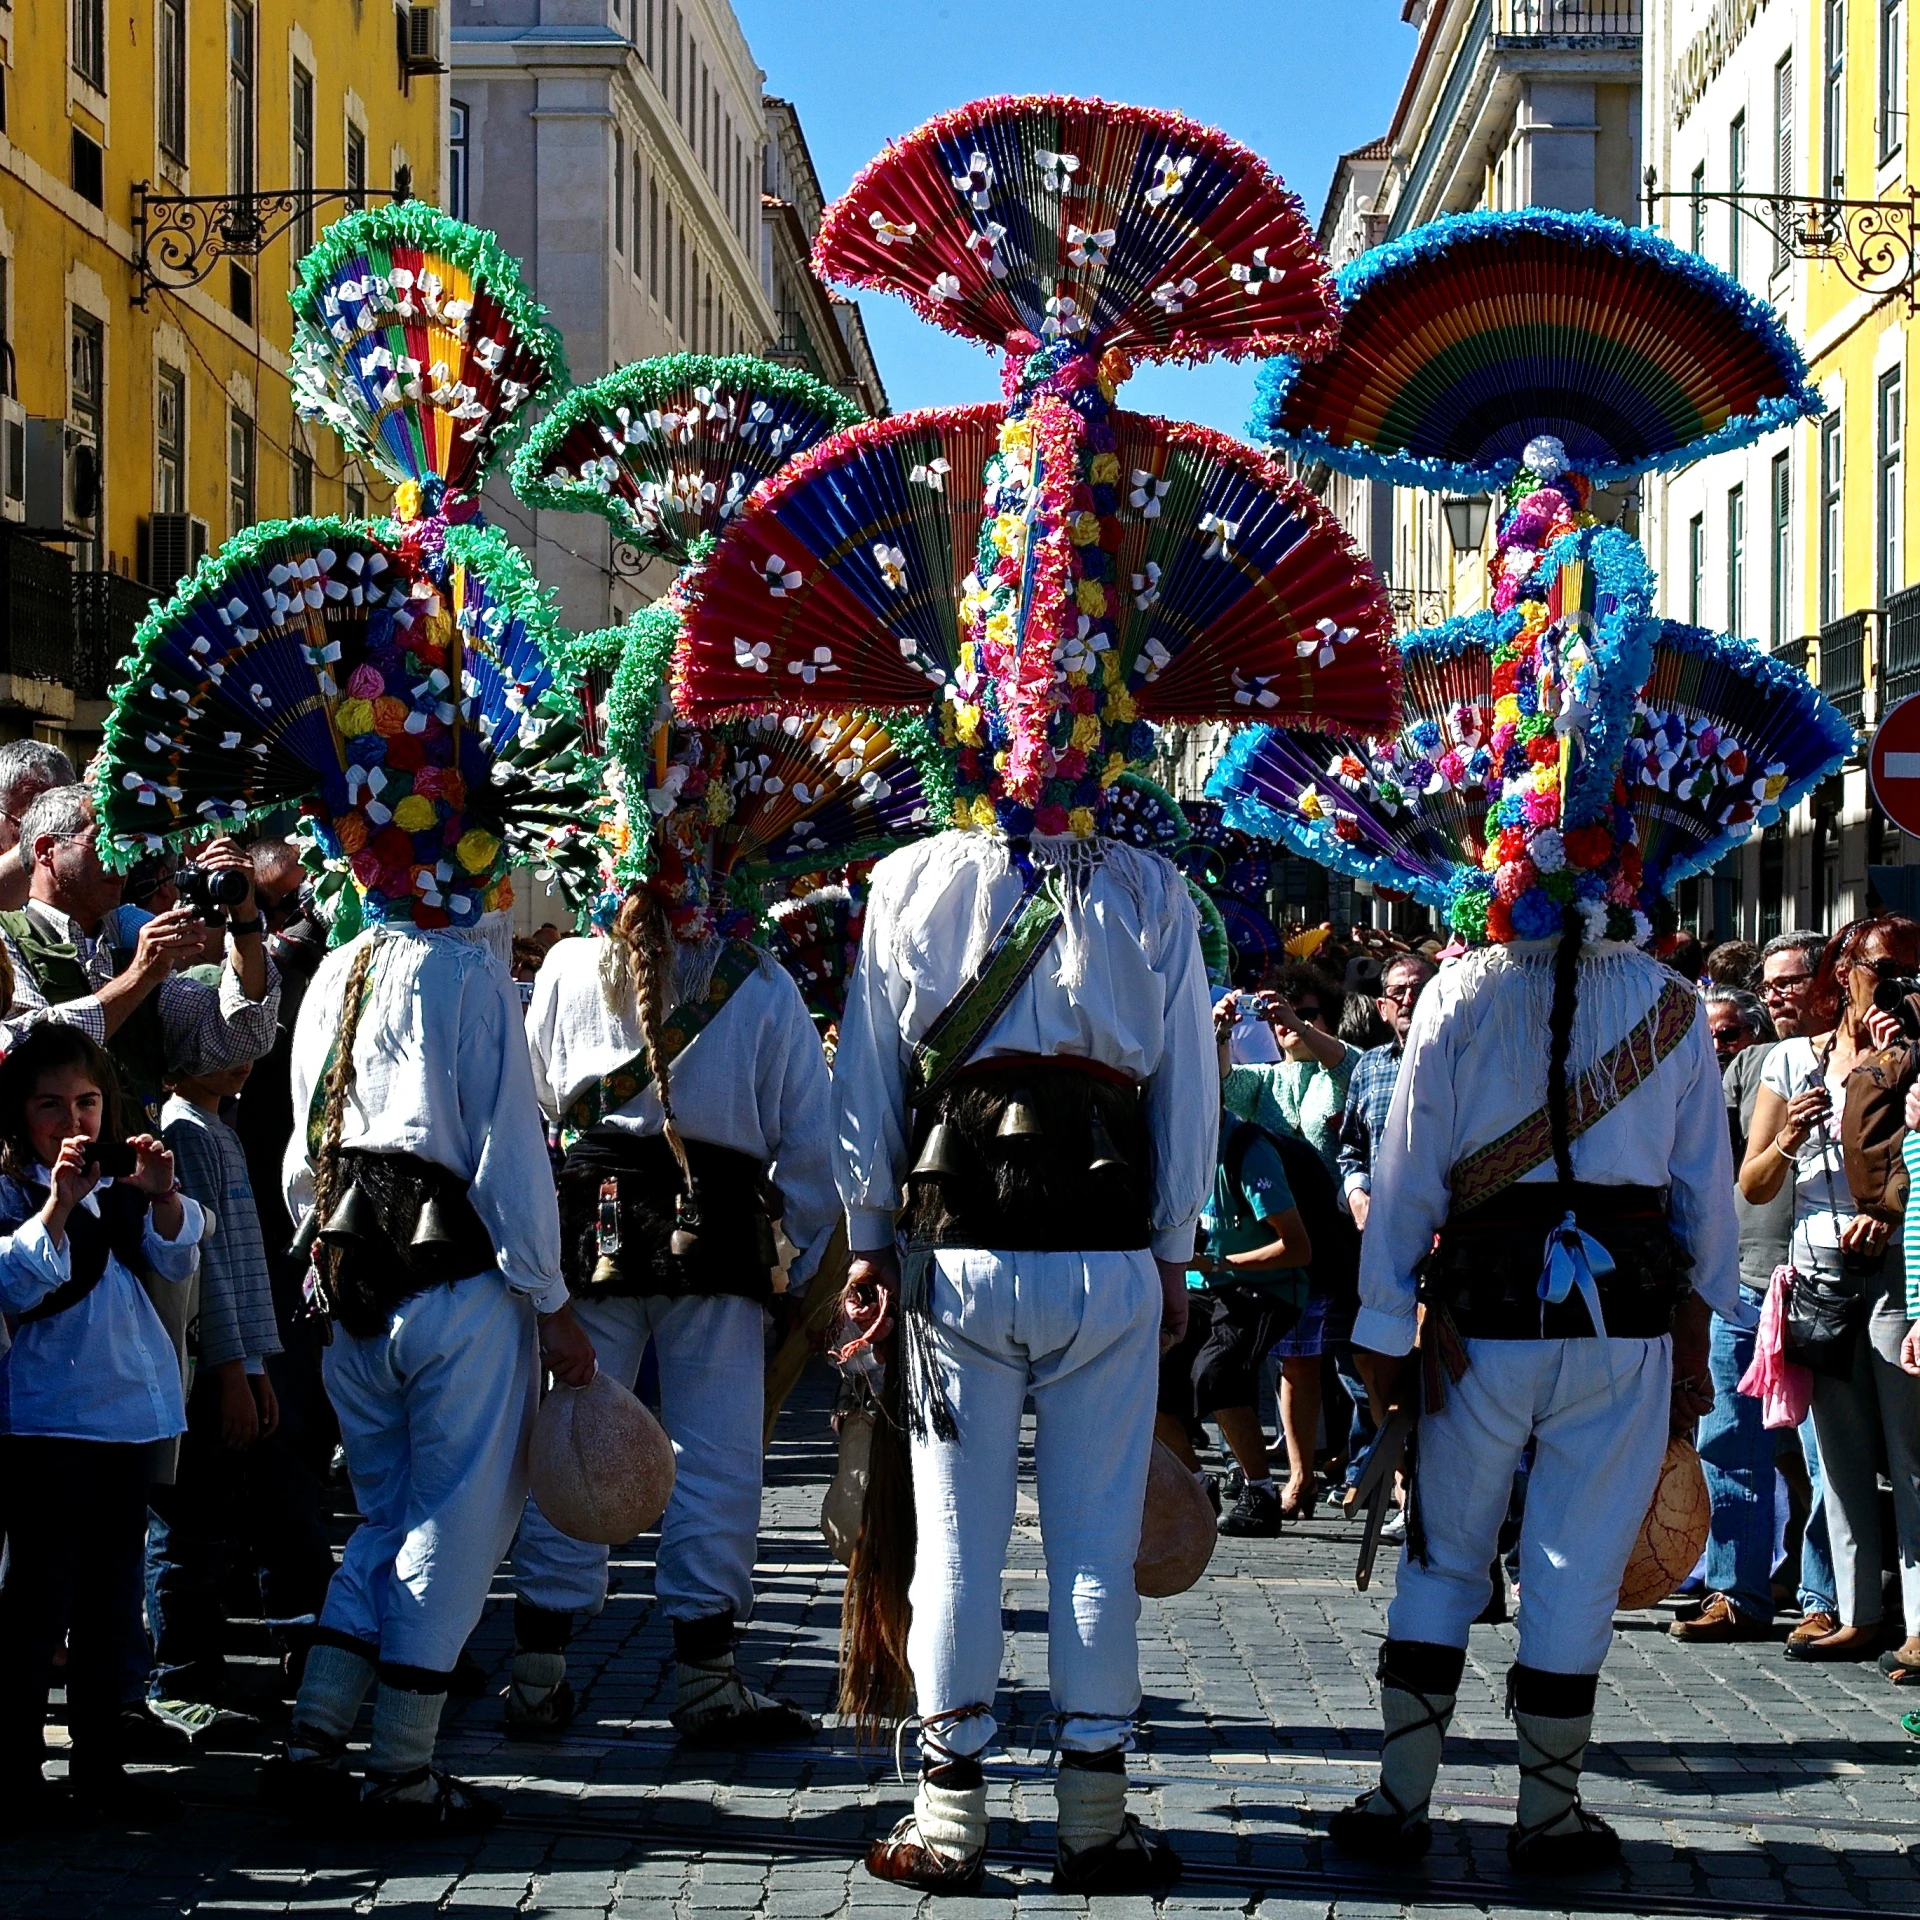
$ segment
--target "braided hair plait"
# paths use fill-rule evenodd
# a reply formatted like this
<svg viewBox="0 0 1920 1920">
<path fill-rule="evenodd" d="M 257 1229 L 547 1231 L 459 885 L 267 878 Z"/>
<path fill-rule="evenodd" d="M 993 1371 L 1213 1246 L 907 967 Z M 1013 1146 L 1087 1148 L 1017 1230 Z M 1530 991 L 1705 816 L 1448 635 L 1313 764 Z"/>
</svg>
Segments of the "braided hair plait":
<svg viewBox="0 0 1920 1920">
<path fill-rule="evenodd" d="M 322 1225 L 331 1217 L 340 1199 L 341 1145 L 347 1101 L 356 1077 L 353 1054 L 358 1030 L 367 995 L 367 985 L 378 941 L 369 936 L 353 961 L 346 978 L 338 1028 L 325 1082 L 321 1145 L 314 1173 L 314 1219 Z M 316 1240 L 313 1254 L 323 1278 L 332 1286 L 339 1250 Z"/>
<path fill-rule="evenodd" d="M 644 886 L 624 900 L 614 923 L 614 936 L 626 944 L 632 956 L 638 1022 L 654 1090 L 662 1108 L 664 1136 L 690 1186 L 691 1177 L 672 1107 L 671 1068 L 663 1047 L 661 1029 L 665 1016 L 665 998 L 671 967 L 671 935 L 663 905 Z"/>
<path fill-rule="evenodd" d="M 1547 1083 L 1547 1102 L 1552 1150 L 1557 1176 L 1563 1187 L 1573 1183 L 1570 1141 L 1570 1110 L 1568 1066 L 1577 1000 L 1577 969 L 1585 923 L 1576 908 L 1568 907 L 1565 913 L 1560 940 L 1554 956 L 1553 990 L 1549 1016 L 1549 1049 Z"/>
</svg>

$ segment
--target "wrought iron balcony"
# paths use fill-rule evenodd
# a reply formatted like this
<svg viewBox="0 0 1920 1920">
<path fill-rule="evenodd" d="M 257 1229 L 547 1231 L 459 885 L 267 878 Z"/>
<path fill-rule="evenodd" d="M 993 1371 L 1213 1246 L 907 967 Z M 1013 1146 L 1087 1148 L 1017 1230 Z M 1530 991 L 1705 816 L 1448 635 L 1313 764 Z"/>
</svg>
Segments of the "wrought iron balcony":
<svg viewBox="0 0 1920 1920">
<path fill-rule="evenodd" d="M 1820 690 L 1856 730 L 1864 724 L 1865 665 L 1870 614 L 1861 610 L 1844 616 L 1821 629 L 1818 640 L 1818 683 Z"/>
<path fill-rule="evenodd" d="M 1920 691 L 1920 585 L 1889 595 L 1884 612 L 1883 652 L 1878 680 L 1880 716 L 1896 702 Z"/>
<path fill-rule="evenodd" d="M 1639 0 L 1496 0 L 1494 32 L 1501 38 L 1555 38 L 1638 37 L 1642 31 L 1642 7 Z"/>
</svg>

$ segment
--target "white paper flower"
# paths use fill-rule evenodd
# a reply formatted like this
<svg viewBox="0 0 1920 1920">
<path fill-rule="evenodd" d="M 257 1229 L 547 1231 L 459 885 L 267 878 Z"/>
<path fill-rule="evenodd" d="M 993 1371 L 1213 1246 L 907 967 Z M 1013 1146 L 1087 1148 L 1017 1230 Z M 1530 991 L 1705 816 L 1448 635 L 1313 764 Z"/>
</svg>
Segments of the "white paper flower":
<svg viewBox="0 0 1920 1920">
<path fill-rule="evenodd" d="M 1147 561 L 1144 572 L 1131 575 L 1130 582 L 1135 598 L 1135 605 L 1138 611 L 1147 611 L 1159 601 L 1158 585 L 1162 572 L 1157 562 Z"/>
<path fill-rule="evenodd" d="M 1036 149 L 1034 157 L 1041 170 L 1041 185 L 1043 190 L 1056 195 L 1065 195 L 1077 190 L 1073 178 L 1082 164 L 1078 156 L 1070 153 L 1058 153 L 1043 149 Z"/>
<path fill-rule="evenodd" d="M 1116 231 L 1111 228 L 1095 231 L 1084 230 L 1070 223 L 1066 229 L 1067 256 L 1073 264 L 1091 269 L 1103 268 L 1116 240 Z"/>
<path fill-rule="evenodd" d="M 840 669 L 833 663 L 831 649 L 822 645 L 815 648 L 809 660 L 792 660 L 787 663 L 787 672 L 801 678 L 804 684 L 812 685 L 820 674 L 836 672 Z"/>
<path fill-rule="evenodd" d="M 928 290 L 930 298 L 943 301 L 959 299 L 962 291 L 961 284 L 956 275 L 949 272 L 942 272 L 930 284 Z"/>
<path fill-rule="evenodd" d="M 935 491 L 944 492 L 946 477 L 951 470 L 950 462 L 942 456 L 928 463 L 916 463 L 911 469 L 909 475 L 910 482 L 924 485 Z"/>
<path fill-rule="evenodd" d="M 734 640 L 735 661 L 738 668 L 763 673 L 767 673 L 771 649 L 769 642 L 761 641 L 751 644 L 736 636 Z"/>
<path fill-rule="evenodd" d="M 1155 183 L 1145 191 L 1144 197 L 1149 204 L 1157 207 L 1162 206 L 1182 193 L 1188 176 L 1194 164 L 1193 156 L 1183 156 L 1177 159 L 1170 154 L 1164 154 L 1153 169 Z"/>
<path fill-rule="evenodd" d="M 1230 559 L 1232 555 L 1232 542 L 1239 530 L 1238 523 L 1230 521 L 1219 515 L 1210 512 L 1201 515 L 1196 524 L 1196 530 L 1207 537 L 1207 544 L 1203 552 L 1203 559 Z"/>
<path fill-rule="evenodd" d="M 789 568 L 783 556 L 770 553 L 762 564 L 762 573 L 772 597 L 782 597 L 801 586 L 803 576 L 800 571 Z"/>
<path fill-rule="evenodd" d="M 1283 279 L 1285 270 L 1268 262 L 1268 248 L 1262 247 L 1254 250 L 1250 263 L 1236 263 L 1230 269 L 1230 278 L 1241 284 L 1249 297 L 1256 296 L 1267 287 L 1276 284 Z"/>
<path fill-rule="evenodd" d="M 1151 297 L 1156 305 L 1169 314 L 1183 312 L 1185 304 L 1199 291 L 1198 282 L 1189 275 L 1176 281 L 1170 279 L 1153 288 Z"/>
<path fill-rule="evenodd" d="M 1146 519 L 1158 518 L 1161 513 L 1161 503 L 1170 489 L 1170 481 L 1153 475 L 1145 470 L 1135 469 L 1131 475 L 1131 489 L 1128 503 Z"/>
<path fill-rule="evenodd" d="M 879 541 L 872 548 L 872 556 L 886 585 L 895 592 L 905 591 L 907 585 L 906 556 L 900 548 Z"/>
<path fill-rule="evenodd" d="M 983 152 L 976 150 L 970 156 L 966 172 L 951 176 L 954 188 L 964 195 L 976 209 L 984 209 L 989 203 L 990 195 L 996 179 L 996 172 L 991 162 Z"/>
<path fill-rule="evenodd" d="M 917 233 L 917 223 L 912 221 L 895 221 L 876 211 L 869 215 L 869 224 L 879 242 L 886 246 L 911 244 Z"/>
</svg>

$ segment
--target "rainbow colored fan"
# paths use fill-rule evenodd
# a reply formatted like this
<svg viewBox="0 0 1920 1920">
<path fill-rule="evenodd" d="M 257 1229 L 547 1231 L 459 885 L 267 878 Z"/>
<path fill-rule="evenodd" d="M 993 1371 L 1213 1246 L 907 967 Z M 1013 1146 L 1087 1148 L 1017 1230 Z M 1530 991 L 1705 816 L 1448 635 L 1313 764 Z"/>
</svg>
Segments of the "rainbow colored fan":
<svg viewBox="0 0 1920 1920">
<path fill-rule="evenodd" d="M 823 1024 L 837 1023 L 844 1013 L 846 992 L 859 951 L 865 916 L 864 889 L 835 883 L 770 904 L 761 925 L 761 944 L 794 980 L 811 1014 Z"/>
<path fill-rule="evenodd" d="M 1571 469 L 1602 482 L 1682 464 L 1821 411 L 1802 357 L 1769 306 L 1693 253 L 1598 215 L 1537 209 L 1447 215 L 1361 256 L 1338 276 L 1343 313 L 1338 348 L 1314 364 L 1280 358 L 1261 371 L 1251 437 L 1351 473 L 1427 487 L 1480 491 L 1505 485 L 1535 436 L 1557 436 Z"/>
<path fill-rule="evenodd" d="M 1022 354 L 1042 342 L 1067 341 L 1097 355 L 1111 348 L 1147 361 L 1287 351 L 1311 358 L 1330 346 L 1337 323 L 1330 278 L 1298 200 L 1244 146 L 1177 114 L 1060 96 L 1038 95 L 984 99 L 939 116 L 880 154 L 828 211 L 814 246 L 815 269 L 826 279 L 899 293 L 937 327 Z"/>
<path fill-rule="evenodd" d="M 531 407 L 567 383 L 562 343 L 496 238 L 415 200 L 350 213 L 327 229 L 300 262 L 291 300 L 295 316 L 291 376 L 297 410 L 334 428 L 347 448 L 394 482 L 420 488 L 419 510 L 432 513 L 445 495 L 477 497 L 488 469 Z"/>
<path fill-rule="evenodd" d="M 565 396 L 537 427 L 513 460 L 514 491 L 531 507 L 598 512 L 634 547 L 680 566 L 703 538 L 717 535 L 758 484 L 819 441 L 861 418 L 858 408 L 811 376 L 753 358 L 682 354 L 633 363 Z"/>
<path fill-rule="evenodd" d="M 574 750 L 578 731 L 552 695 L 550 615 L 518 549 L 491 528 L 453 526 L 433 551 L 414 539 L 392 544 L 349 522 L 313 519 L 261 525 L 232 540 L 138 630 L 127 676 L 117 691 L 95 779 L 103 856 L 114 866 L 296 804 L 311 816 L 326 854 L 349 865 L 371 918 L 409 919 L 424 927 L 466 925 L 512 898 L 504 870 L 510 853 L 570 876 L 581 868 L 577 823 L 592 795 L 591 770 Z"/>
<path fill-rule="evenodd" d="M 1853 728 L 1801 673 L 1741 640 L 1671 621 L 1662 623 L 1623 757 L 1621 775 L 1641 857 L 1644 900 L 1656 900 L 1679 882 L 1712 866 L 1724 853 L 1786 811 L 1845 760 L 1856 744 Z"/>
<path fill-rule="evenodd" d="M 1059 779 L 1076 788 L 1102 742 L 1130 761 L 1146 751 L 1137 721 L 1286 714 L 1308 724 L 1378 726 L 1393 714 L 1393 682 L 1385 607 L 1371 573 L 1322 506 L 1266 458 L 1205 429 L 1117 412 L 1107 472 L 1070 513 L 1061 546 L 1074 545 L 1107 619 L 1097 619 L 1064 571 L 1032 592 L 1028 621 L 1059 637 L 1022 669 L 1045 695 L 1058 669 L 1081 678 L 1052 758 Z M 774 701 L 819 710 L 924 708 L 936 698 L 962 767 L 989 747 L 987 678 L 973 626 L 990 648 L 1006 617 L 983 610 L 992 577 L 1045 565 L 1026 551 L 1027 523 L 1011 509 L 987 521 L 982 481 L 1013 491 L 1046 459 L 1023 424 L 983 406 L 902 416 L 841 434 L 773 483 L 733 525 L 693 589 L 681 697 L 696 717 L 752 711 Z"/>
</svg>

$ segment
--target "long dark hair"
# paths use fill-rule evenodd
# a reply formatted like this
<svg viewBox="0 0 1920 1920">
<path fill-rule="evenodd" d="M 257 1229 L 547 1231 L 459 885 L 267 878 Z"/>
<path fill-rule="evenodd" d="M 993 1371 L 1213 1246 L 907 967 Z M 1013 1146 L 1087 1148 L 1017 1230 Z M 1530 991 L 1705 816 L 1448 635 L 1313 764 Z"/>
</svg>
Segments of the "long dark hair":
<svg viewBox="0 0 1920 1920">
<path fill-rule="evenodd" d="M 49 1021 L 39 1023 L 0 1060 L 0 1172 L 20 1179 L 29 1175 L 39 1159 L 27 1129 L 27 1104 L 42 1076 L 70 1069 L 78 1069 L 99 1088 L 103 1097 L 101 1139 L 115 1141 L 124 1137 L 118 1078 L 108 1054 L 80 1028 Z"/>
<path fill-rule="evenodd" d="M 1876 935 L 1883 943 L 1894 966 L 1908 973 L 1920 971 L 1920 922 L 1899 914 L 1884 913 L 1851 921 L 1828 941 L 1807 996 L 1807 1019 L 1810 1030 L 1817 1032 L 1838 1026 L 1846 1011 L 1846 987 L 1839 974 L 1843 965 L 1850 968 Z"/>
</svg>

